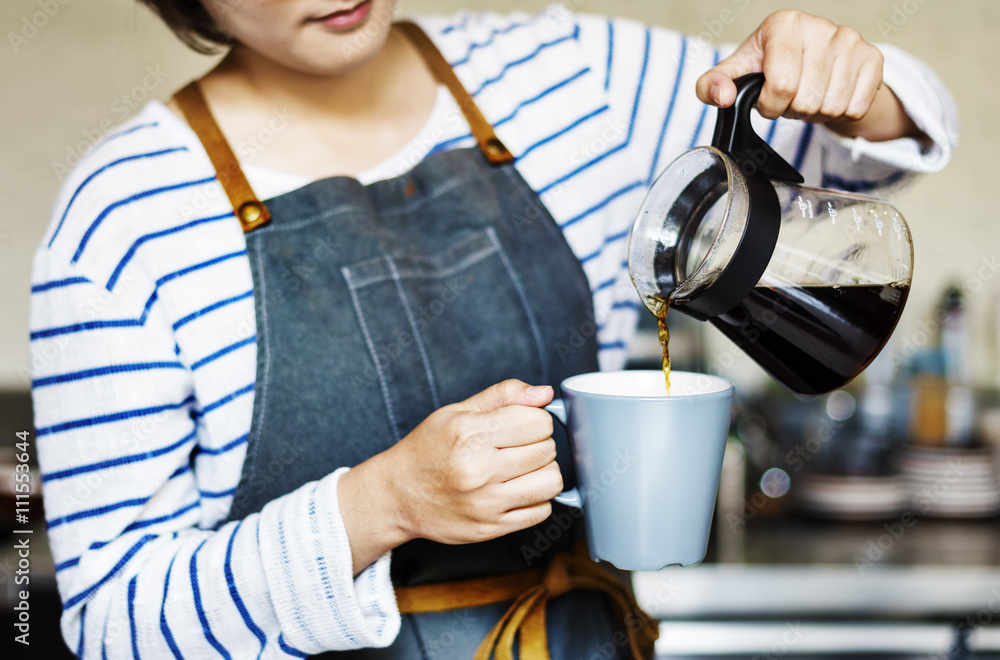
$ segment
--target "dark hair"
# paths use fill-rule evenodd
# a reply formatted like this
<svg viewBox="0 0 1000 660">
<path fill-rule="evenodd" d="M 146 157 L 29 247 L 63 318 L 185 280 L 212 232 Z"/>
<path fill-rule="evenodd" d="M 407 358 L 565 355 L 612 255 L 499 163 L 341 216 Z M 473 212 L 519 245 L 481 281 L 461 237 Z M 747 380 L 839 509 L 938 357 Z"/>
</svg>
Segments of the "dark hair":
<svg viewBox="0 0 1000 660">
<path fill-rule="evenodd" d="M 161 18 L 172 31 L 188 46 L 199 53 L 210 54 L 218 52 L 221 48 L 232 45 L 234 41 L 219 28 L 215 21 L 209 14 L 199 0 L 138 0 L 139 3 L 148 7 Z"/>
</svg>

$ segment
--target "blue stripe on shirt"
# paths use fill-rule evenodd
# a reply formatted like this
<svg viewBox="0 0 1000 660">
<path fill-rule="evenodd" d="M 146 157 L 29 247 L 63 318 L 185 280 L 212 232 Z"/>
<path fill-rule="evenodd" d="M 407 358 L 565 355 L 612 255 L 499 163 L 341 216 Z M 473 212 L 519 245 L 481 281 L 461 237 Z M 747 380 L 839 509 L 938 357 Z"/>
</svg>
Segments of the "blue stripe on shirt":
<svg viewBox="0 0 1000 660">
<path fill-rule="evenodd" d="M 242 524 L 241 520 L 234 528 L 228 541 L 224 564 L 224 574 L 230 595 L 246 626 L 255 636 L 259 641 L 261 646 L 258 659 L 263 652 L 266 642 L 266 634 L 252 619 L 248 610 L 238 590 L 232 568 L 232 552 L 236 535 Z"/>
<path fill-rule="evenodd" d="M 229 451 L 238 446 L 242 445 L 248 441 L 249 434 L 245 434 L 218 448 L 211 448 L 199 447 L 198 449 L 199 453 L 203 453 L 209 455 L 218 455 Z"/>
<path fill-rule="evenodd" d="M 62 227 L 70 209 L 80 192 L 97 176 L 103 172 L 115 166 L 129 162 L 164 155 L 181 151 L 188 151 L 187 147 L 182 146 L 123 157 L 109 163 L 92 172 L 75 190 L 66 206 L 48 243 L 47 247 L 51 248 L 53 243 Z"/>
<path fill-rule="evenodd" d="M 78 565 L 82 557 L 75 557 L 55 565 L 55 570 L 57 573 L 68 568 Z"/>
<path fill-rule="evenodd" d="M 613 61 L 614 45 L 614 26 L 613 21 L 609 19 L 608 22 L 608 45 L 607 68 L 606 77 L 604 85 L 605 92 L 610 89 L 611 75 Z"/>
<path fill-rule="evenodd" d="M 636 181 L 612 193 L 608 196 L 583 212 L 561 224 L 560 226 L 563 230 L 590 215 L 597 212 L 611 203 L 616 199 L 639 187 L 643 186 L 643 182 Z"/>
<path fill-rule="evenodd" d="M 231 211 L 218 215 L 199 219 L 177 226 L 144 235 L 134 241 L 117 265 L 106 284 L 106 288 L 111 292 L 120 276 L 122 271 L 133 257 L 138 249 L 146 242 L 208 223 L 233 218 Z"/>
<path fill-rule="evenodd" d="M 552 93 L 568 85 L 591 71 L 590 67 L 586 67 L 561 81 L 556 83 L 540 92 L 533 97 L 522 101 L 516 105 L 513 111 L 507 116 L 495 122 L 494 127 L 500 127 L 514 119 L 520 110 L 542 99 Z"/>
<path fill-rule="evenodd" d="M 472 15 L 467 13 L 461 19 L 457 24 L 453 25 L 449 25 L 442 29 L 441 34 L 448 34 L 458 29 L 464 29 L 468 23 Z"/>
<path fill-rule="evenodd" d="M 179 362 L 149 362 L 147 363 L 137 363 L 113 365 L 74 372 L 36 379 L 32 380 L 32 387 L 36 389 L 47 386 L 103 376 L 111 374 L 162 369 L 185 369 L 184 365 Z"/>
<path fill-rule="evenodd" d="M 197 361 L 191 365 L 192 371 L 196 370 L 215 360 L 216 360 L 231 352 L 248 345 L 256 343 L 256 335 L 255 335 L 239 341 L 238 341 L 215 352 Z"/>
<path fill-rule="evenodd" d="M 617 280 L 617 277 L 613 277 L 598 284 L 591 292 L 595 294 L 600 291 L 609 288 L 613 286 Z"/>
<path fill-rule="evenodd" d="M 221 255 L 205 261 L 194 264 L 162 276 L 156 280 L 155 285 L 158 288 L 168 282 L 191 273 L 217 264 L 234 258 L 245 257 L 247 253 L 245 249 L 241 249 L 233 252 Z"/>
<path fill-rule="evenodd" d="M 205 184 L 215 181 L 215 176 L 183 182 L 146 190 L 134 194 L 126 198 L 113 202 L 102 211 L 86 230 L 70 262 L 74 265 L 78 261 L 94 233 L 111 212 L 130 203 L 168 192 Z"/>
<path fill-rule="evenodd" d="M 107 135 L 97 142 L 91 149 L 91 153 L 95 153 L 99 149 L 108 143 L 123 136 L 128 135 L 143 129 L 156 127 L 160 124 L 154 121 L 149 123 L 141 124 Z"/>
<path fill-rule="evenodd" d="M 161 631 L 167 644 L 176 660 L 183 660 L 183 657 L 177 645 L 166 618 L 166 605 L 173 565 L 176 558 L 176 554 L 171 560 L 165 577 L 159 622 Z"/>
<path fill-rule="evenodd" d="M 690 150 L 698 145 L 699 137 L 703 129 L 709 108 L 708 104 L 702 104 L 702 108 L 698 123 L 695 128 L 694 133 L 688 147 Z M 714 49 L 713 67 L 719 63 L 720 53 L 718 49 Z M 673 105 L 673 97 L 670 104 Z M 675 97 L 676 95 L 676 86 L 675 88 Z"/>
<path fill-rule="evenodd" d="M 135 616 L 135 599 L 137 579 L 138 575 L 134 575 L 128 584 L 127 606 L 133 658 L 137 660 L 141 659 L 138 646 Z"/>
<path fill-rule="evenodd" d="M 60 288 L 76 284 L 87 283 L 92 281 L 85 277 L 70 277 L 63 279 L 37 284 L 31 286 L 31 293 L 33 294 L 42 292 L 57 288 Z"/>
<path fill-rule="evenodd" d="M 821 187 L 825 188 L 830 187 L 844 191 L 858 193 L 864 193 L 869 192 L 878 188 L 892 185 L 902 180 L 913 172 L 897 171 L 879 180 L 858 180 L 846 179 L 833 174 L 825 173 L 822 179 Z"/>
<path fill-rule="evenodd" d="M 194 320 L 204 315 L 221 308 L 248 298 L 252 298 L 253 294 L 253 289 L 235 296 L 218 301 L 183 317 L 171 325 L 175 331 Z"/>
<path fill-rule="evenodd" d="M 681 41 L 681 47 L 678 66 L 675 81 L 670 100 L 664 121 L 662 125 L 660 135 L 657 141 L 648 179 L 647 184 L 651 184 L 655 177 L 668 126 L 671 120 L 683 73 L 688 43 L 686 35 Z"/>
<path fill-rule="evenodd" d="M 793 164 L 793 168 L 800 171 L 804 162 L 806 156 L 814 133 L 814 125 L 808 122 L 804 128 L 800 138 Z"/>
<path fill-rule="evenodd" d="M 77 647 L 76 654 L 78 658 L 82 658 L 84 653 L 84 644 L 85 622 L 87 611 L 87 606 L 85 605 L 81 608 L 80 617 L 80 634 Z"/>
<path fill-rule="evenodd" d="M 609 106 L 606 104 L 577 119 L 569 125 L 529 146 L 520 154 L 520 158 L 524 158 L 536 149 L 560 137 L 585 122 L 609 110 Z"/>
<path fill-rule="evenodd" d="M 189 396 L 181 402 L 123 411 L 65 422 L 46 427 L 38 428 L 36 432 L 36 438 L 65 431 L 117 422 L 138 417 L 148 416 L 162 412 L 179 409 L 194 401 L 194 396 Z"/>
<path fill-rule="evenodd" d="M 616 302 L 611 305 L 610 310 L 630 309 L 633 310 L 645 309 L 644 305 L 640 302 L 635 300 L 630 299 L 628 300 L 621 300 Z M 597 324 L 597 329 L 599 333 L 602 332 L 607 325 L 607 322 Z"/>
<path fill-rule="evenodd" d="M 196 438 L 197 431 L 193 431 L 173 444 L 164 447 L 149 451 L 88 464 L 50 473 L 43 473 L 41 478 L 43 484 L 48 482 L 88 473 L 112 468 L 132 463 L 139 462 L 158 457 L 176 450 Z"/>
<path fill-rule="evenodd" d="M 289 645 L 284 638 L 283 633 L 279 633 L 278 638 L 278 643 L 281 650 L 287 654 L 302 658 L 308 658 L 308 654 Z"/>
<path fill-rule="evenodd" d="M 773 140 L 775 136 L 778 125 L 778 120 L 772 120 L 770 127 L 767 134 L 766 141 L 769 145 L 773 145 Z"/>
<path fill-rule="evenodd" d="M 136 319 L 96 320 L 30 332 L 30 340 L 35 340 L 90 330 L 111 328 L 140 327 L 144 325 L 150 310 L 158 298 L 158 294 L 155 290 L 148 299 L 140 316 Z"/>
<path fill-rule="evenodd" d="M 600 255 L 606 247 L 610 244 L 628 237 L 631 231 L 631 227 L 627 229 L 615 234 L 610 235 L 605 238 L 601 247 L 597 250 L 579 259 L 580 263 L 584 264 Z"/>
<path fill-rule="evenodd" d="M 144 505 L 151 497 L 144 497 L 120 501 L 115 503 L 91 509 L 79 511 L 68 515 L 46 521 L 48 528 L 51 529 L 67 523 L 82 519 L 96 517 L 125 508 L 129 508 Z"/>
<path fill-rule="evenodd" d="M 191 470 L 191 466 L 189 464 L 185 464 L 180 466 L 175 470 L 171 474 L 168 478 L 168 480 L 173 479 Z"/>
<path fill-rule="evenodd" d="M 64 606 L 64 611 L 69 609 L 88 597 L 95 591 L 108 581 L 117 575 L 123 566 L 148 542 L 156 538 L 156 535 L 145 535 L 130 548 L 115 565 L 110 571 L 94 584 L 66 600 Z"/>
<path fill-rule="evenodd" d="M 254 391 L 255 384 L 251 383 L 229 394 L 220 399 L 209 404 L 195 413 L 195 417 L 201 417 L 221 407 L 239 397 Z"/>
<path fill-rule="evenodd" d="M 576 32 L 572 35 L 567 35 L 539 45 L 534 51 L 523 57 L 505 64 L 503 66 L 497 75 L 484 81 L 477 90 L 471 93 L 473 97 L 478 96 L 484 91 L 486 87 L 500 81 L 509 70 L 526 63 L 538 56 L 542 51 L 546 49 L 567 41 L 574 40 L 576 37 Z"/>
<path fill-rule="evenodd" d="M 222 491 L 207 491 L 199 490 L 199 494 L 202 498 L 209 499 L 219 499 L 235 495 L 236 487 Z"/>
<path fill-rule="evenodd" d="M 637 310 L 643 307 L 639 301 L 633 300 L 624 300 L 622 301 L 618 301 L 613 304 L 611 308 L 612 310 L 619 309 L 635 309 Z"/>
<path fill-rule="evenodd" d="M 426 158 L 448 149 L 459 143 L 474 139 L 471 133 L 461 136 L 449 139 L 434 146 L 428 153 Z"/>
<path fill-rule="evenodd" d="M 140 529 L 146 528 L 156 524 L 173 520 L 198 507 L 200 502 L 195 501 L 171 513 L 153 518 L 144 519 L 136 521 L 125 527 L 121 533 L 123 534 Z"/>
<path fill-rule="evenodd" d="M 215 650 L 227 660 L 231 660 L 231 656 L 228 652 L 216 638 L 212 632 L 202 603 L 201 594 L 197 576 L 197 554 L 207 541 L 205 538 L 199 545 L 192 554 L 189 565 L 189 574 L 193 595 L 193 599 L 198 618 L 200 622 L 206 639 Z"/>
<path fill-rule="evenodd" d="M 479 43 L 472 42 L 464 57 L 450 63 L 453 68 L 466 64 L 475 50 L 485 48 L 491 45 L 496 36 L 503 34 L 507 34 L 519 28 L 526 27 L 530 25 L 545 15 L 540 13 L 526 21 L 520 22 L 514 22 L 502 28 L 492 29 L 486 41 Z"/>
<path fill-rule="evenodd" d="M 643 63 L 627 135 L 623 143 L 608 151 L 589 162 L 582 165 L 574 170 L 537 190 L 537 194 L 542 195 L 599 163 L 611 156 L 627 148 L 631 141 L 634 131 L 636 118 L 642 95 L 644 84 L 648 69 L 651 41 L 651 30 L 647 28 L 646 33 Z"/>
</svg>

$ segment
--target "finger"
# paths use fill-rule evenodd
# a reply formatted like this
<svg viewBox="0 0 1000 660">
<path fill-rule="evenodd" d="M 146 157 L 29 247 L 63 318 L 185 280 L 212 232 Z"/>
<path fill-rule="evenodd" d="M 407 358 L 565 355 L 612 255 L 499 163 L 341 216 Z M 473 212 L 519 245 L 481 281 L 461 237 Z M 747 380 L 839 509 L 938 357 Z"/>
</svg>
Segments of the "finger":
<svg viewBox="0 0 1000 660">
<path fill-rule="evenodd" d="M 862 119 L 870 110 L 883 86 L 883 61 L 880 53 L 878 57 L 862 67 L 858 74 L 852 97 L 844 114 L 846 118 L 853 120 Z M 887 88 L 883 93 L 891 93 Z"/>
<path fill-rule="evenodd" d="M 500 523 L 505 529 L 507 534 L 525 529 L 544 522 L 552 513 L 552 506 L 550 501 L 546 501 L 535 505 L 513 510 L 503 513 L 500 517 Z"/>
<path fill-rule="evenodd" d="M 735 102 L 736 94 L 736 87 L 733 81 L 743 75 L 760 71 L 760 56 L 754 40 L 749 40 L 741 45 L 736 51 L 703 74 L 696 83 L 696 93 L 699 99 L 704 103 L 718 107 L 729 107 Z"/>
<path fill-rule="evenodd" d="M 829 88 L 837 60 L 825 46 L 819 47 L 806 47 L 802 55 L 802 64 L 798 87 L 790 104 L 784 115 L 785 117 L 807 119 L 812 118 L 820 114 Z"/>
<path fill-rule="evenodd" d="M 869 59 L 875 59 L 881 56 L 879 51 L 865 42 L 858 31 L 848 27 L 838 27 L 832 42 L 832 50 L 838 54 L 833 66 L 833 70 L 822 107 L 818 113 L 820 119 L 828 121 L 841 118 L 847 110 L 855 94 L 861 71 Z"/>
<path fill-rule="evenodd" d="M 539 408 L 519 406 L 508 406 L 484 414 L 481 419 L 482 431 L 490 435 L 485 440 L 490 445 L 497 448 L 516 447 L 536 443 L 551 437 L 553 430 L 552 414 Z"/>
<path fill-rule="evenodd" d="M 533 386 L 515 379 L 510 379 L 494 385 L 455 405 L 459 409 L 482 412 L 489 412 L 510 405 L 520 405 L 541 407 L 551 402 L 554 392 L 550 386 Z"/>
<path fill-rule="evenodd" d="M 841 118 L 847 110 L 854 94 L 858 78 L 858 68 L 852 64 L 853 57 L 840 57 L 834 62 L 828 87 L 820 109 L 814 114 L 813 119 L 820 121 L 833 121 Z"/>
<path fill-rule="evenodd" d="M 799 89 L 803 66 L 803 40 L 800 30 L 776 30 L 768 33 L 765 37 L 763 52 L 763 70 L 765 81 L 757 102 L 757 108 L 761 115 L 769 119 L 777 119 L 787 111 Z"/>
<path fill-rule="evenodd" d="M 504 504 L 504 511 L 510 511 L 530 507 L 547 502 L 562 492 L 564 486 L 560 470 L 557 464 L 553 462 L 540 469 L 501 484 L 496 484 L 492 487 L 493 491 L 492 495 L 498 496 Z"/>
<path fill-rule="evenodd" d="M 556 446 L 553 439 L 548 438 L 539 442 L 517 447 L 508 447 L 497 450 L 494 462 L 494 472 L 496 480 L 503 483 L 543 468 L 553 462 L 556 457 Z"/>
</svg>

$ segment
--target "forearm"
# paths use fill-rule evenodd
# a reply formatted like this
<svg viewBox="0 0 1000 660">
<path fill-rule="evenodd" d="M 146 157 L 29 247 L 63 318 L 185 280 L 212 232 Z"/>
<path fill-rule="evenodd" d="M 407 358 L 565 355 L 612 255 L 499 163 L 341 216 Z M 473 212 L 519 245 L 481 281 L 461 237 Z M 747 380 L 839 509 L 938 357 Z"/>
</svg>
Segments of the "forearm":
<svg viewBox="0 0 1000 660">
<path fill-rule="evenodd" d="M 815 130 L 798 122 L 787 122 L 779 133 L 785 154 L 797 155 L 802 144 L 807 145 L 800 170 L 810 184 L 881 196 L 891 196 L 917 174 L 938 171 L 946 165 L 957 144 L 958 132 L 957 110 L 946 87 L 928 66 L 916 58 L 887 44 L 878 44 L 885 58 L 883 70 L 883 89 L 890 90 L 899 104 L 892 104 L 892 112 L 905 113 L 920 131 L 918 139 L 892 139 L 876 142 L 870 134 L 857 139 L 824 128 Z M 787 128 L 797 127 L 814 134 L 811 141 L 805 140 Z"/>
<path fill-rule="evenodd" d="M 140 280 L 134 278 L 121 296 L 109 293 L 92 277 L 69 286 L 39 286 L 32 299 L 32 349 L 49 359 L 34 361 L 33 390 L 38 456 L 44 486 L 49 539 L 63 601 L 62 628 L 67 644 L 82 657 L 123 657 L 138 649 L 143 657 L 188 657 L 279 657 L 297 649 L 305 653 L 388 645 L 400 626 L 385 560 L 355 579 L 351 566 L 350 549 L 337 506 L 335 473 L 269 502 L 260 513 L 210 531 L 225 514 L 217 506 L 238 484 L 242 462 L 237 441 L 250 427 L 250 398 L 233 400 L 229 424 L 196 423 L 192 412 L 199 407 L 191 392 L 191 373 L 176 359 L 174 335 L 168 320 L 76 331 L 92 309 L 104 321 L 135 317 L 134 302 L 146 300 Z M 36 259 L 35 283 L 60 282 L 82 276 L 45 252 Z M 209 389 L 230 391 L 243 380 L 237 375 L 235 382 L 209 382 Z M 147 369 L 114 369 L 114 365 L 138 365 Z M 203 451 L 230 444 L 229 451 Z M 228 368 L 226 379 L 239 370 Z"/>
<path fill-rule="evenodd" d="M 339 529 L 335 511 L 323 511 L 334 483 L 314 482 L 268 504 L 261 513 L 211 532 L 191 528 L 155 534 L 162 525 L 145 527 L 95 549 L 85 550 L 78 565 L 61 571 L 59 578 L 66 599 L 62 625 L 70 645 L 80 650 L 82 657 L 125 656 L 136 646 L 148 655 L 167 655 L 174 649 L 189 658 L 216 657 L 220 648 L 234 657 L 307 653 L 388 645 L 399 629 L 386 562 L 378 564 L 359 587 L 349 571 L 346 536 Z M 77 537 L 55 537 L 54 551 L 64 555 L 74 540 L 95 537 L 82 530 Z"/>
</svg>

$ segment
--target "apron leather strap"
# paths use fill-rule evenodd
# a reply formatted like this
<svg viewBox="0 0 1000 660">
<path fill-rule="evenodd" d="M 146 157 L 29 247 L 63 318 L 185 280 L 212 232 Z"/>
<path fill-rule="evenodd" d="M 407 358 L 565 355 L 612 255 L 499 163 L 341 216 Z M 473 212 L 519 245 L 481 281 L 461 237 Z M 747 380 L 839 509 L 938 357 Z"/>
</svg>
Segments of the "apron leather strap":
<svg viewBox="0 0 1000 660">
<path fill-rule="evenodd" d="M 270 214 L 267 208 L 255 195 L 236 157 L 218 126 L 202 94 L 198 81 L 193 81 L 175 94 L 174 99 L 192 129 L 203 145 L 216 171 L 217 178 L 229 198 L 231 205 L 245 233 L 270 221 Z"/>
<path fill-rule="evenodd" d="M 480 111 L 473 98 L 467 91 L 458 78 L 453 69 L 424 31 L 417 24 L 407 21 L 403 21 L 395 24 L 417 49 L 439 83 L 444 84 L 449 90 L 465 117 L 480 149 L 491 164 L 503 164 L 513 162 L 514 157 L 496 135 L 493 127 Z"/>
<path fill-rule="evenodd" d="M 265 204 L 256 197 L 236 157 L 217 124 L 202 94 L 198 81 L 193 81 L 175 94 L 173 98 L 205 149 L 216 171 L 217 178 L 225 191 L 245 233 L 270 221 L 270 214 Z M 464 115 L 481 151 L 490 163 L 497 165 L 514 162 L 514 156 L 497 137 L 493 127 L 482 114 L 471 95 L 467 92 L 450 65 L 424 31 L 411 21 L 395 24 L 417 49 L 438 82 L 447 87 Z"/>
<path fill-rule="evenodd" d="M 401 613 L 428 613 L 513 601 L 512 605 L 479 646 L 473 660 L 514 660 L 513 647 L 519 633 L 519 657 L 535 660 L 549 660 L 545 613 L 547 601 L 574 589 L 586 589 L 600 591 L 609 597 L 617 618 L 624 623 L 632 656 L 637 660 L 652 658 L 654 643 L 659 634 L 657 622 L 642 611 L 625 585 L 588 558 L 579 554 L 557 553 L 546 570 L 527 570 L 512 574 L 412 587 L 396 587 L 397 604 Z"/>
</svg>

